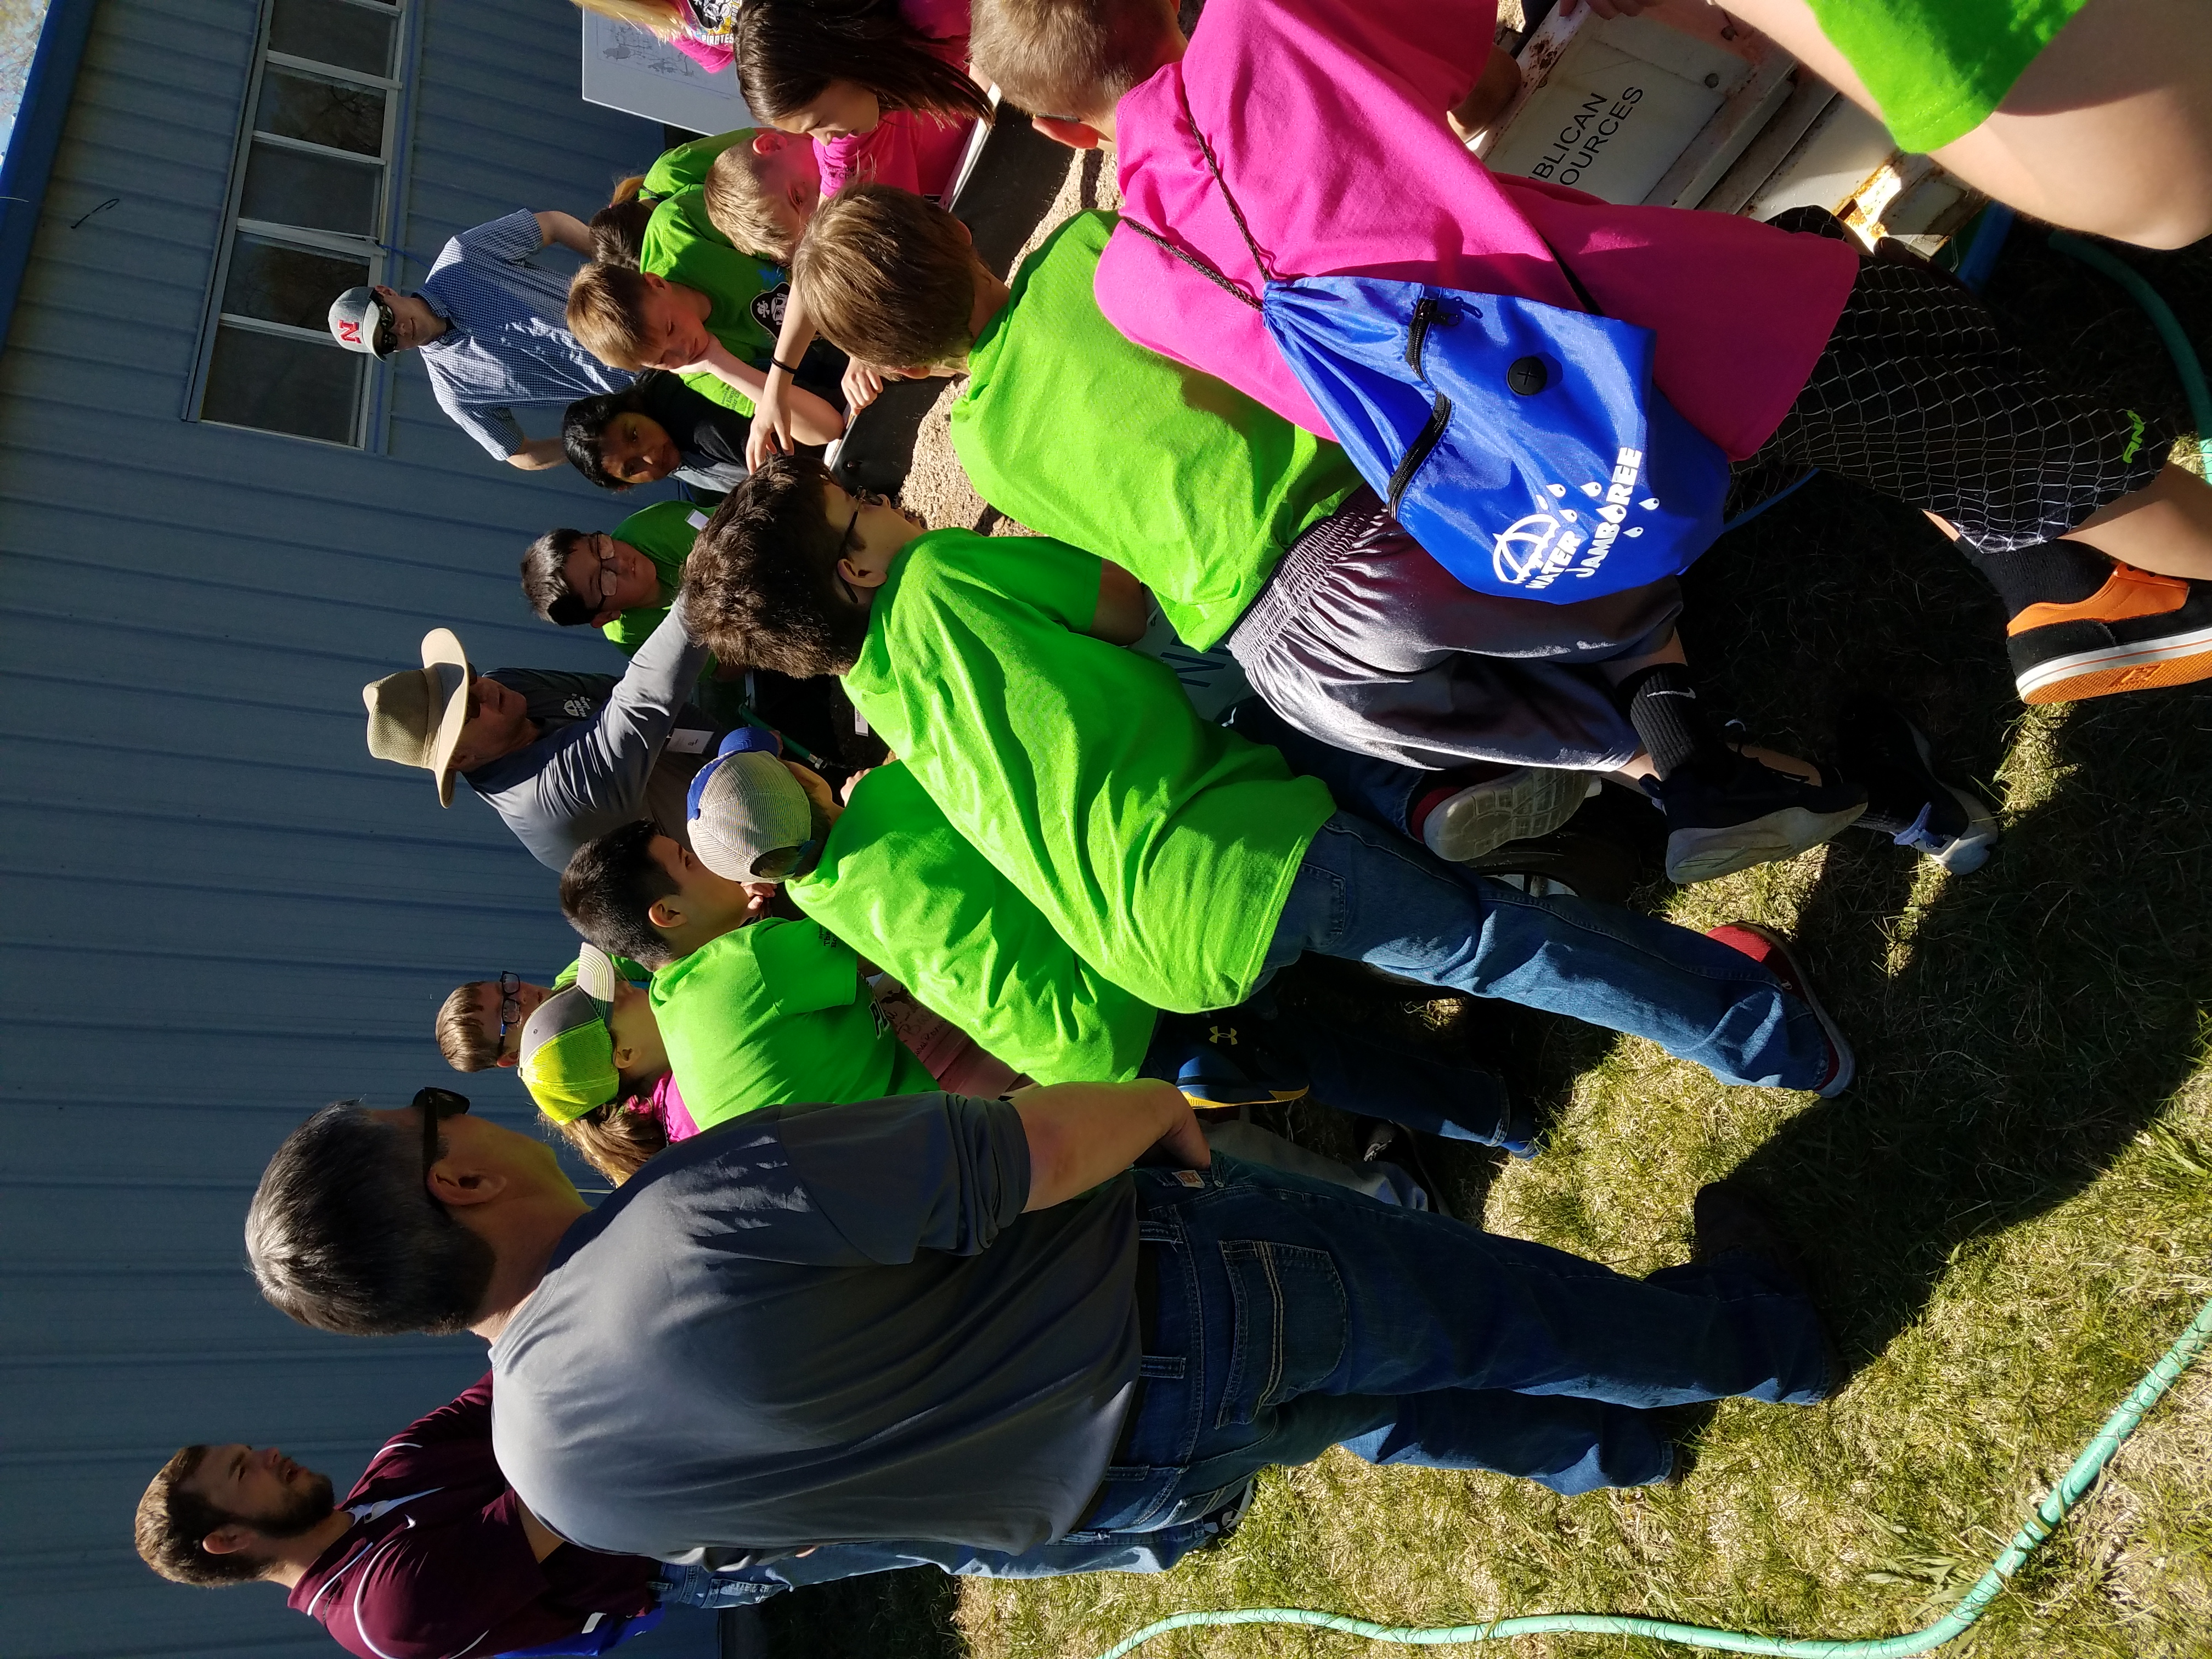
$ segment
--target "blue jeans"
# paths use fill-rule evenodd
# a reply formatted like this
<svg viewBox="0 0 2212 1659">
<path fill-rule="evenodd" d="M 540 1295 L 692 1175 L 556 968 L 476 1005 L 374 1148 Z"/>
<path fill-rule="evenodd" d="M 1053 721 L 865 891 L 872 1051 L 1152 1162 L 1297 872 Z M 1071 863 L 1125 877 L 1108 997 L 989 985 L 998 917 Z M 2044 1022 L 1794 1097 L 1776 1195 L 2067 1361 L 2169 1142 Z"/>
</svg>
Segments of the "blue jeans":
<svg viewBox="0 0 2212 1659">
<path fill-rule="evenodd" d="M 1085 1526 L 1127 1529 L 1176 1522 L 1267 1466 L 1304 1462 L 1339 1443 L 1372 1462 L 1502 1471 L 1567 1492 L 1663 1479 L 1674 1457 L 1653 1409 L 1739 1395 L 1778 1403 L 1810 1404 L 1832 1391 L 1826 1344 L 1810 1302 L 1771 1265 L 1742 1255 L 1665 1269 L 1642 1281 L 1540 1244 L 1499 1237 L 1432 1213 L 1390 1206 L 1327 1184 L 1218 1157 L 1210 1171 L 1138 1170 L 1140 1270 L 1156 1273 L 1157 1296 L 1139 1395 Z"/>
<path fill-rule="evenodd" d="M 834 1544 L 718 1571 L 696 1565 L 661 1565 L 653 1584 L 661 1604 L 714 1608 L 756 1604 L 792 1588 L 929 1565 L 953 1575 L 1028 1578 L 1104 1571 L 1144 1573 L 1165 1572 L 1192 1550 L 1211 1542 L 1233 1527 L 1248 1493 L 1238 1485 L 1218 1504 L 1197 1509 L 1190 1519 L 1141 1532 L 1076 1531 L 1019 1554 L 943 1542 L 918 1540 Z"/>
<path fill-rule="evenodd" d="M 1815 1014 L 1763 967 L 1726 945 L 1674 925 L 1621 908 L 1564 896 L 1534 896 L 1440 860 L 1406 839 L 1341 811 L 1324 823 L 1304 853 L 1264 963 L 1273 972 L 1309 951 L 1364 961 L 1393 974 L 1484 997 L 1495 997 L 1655 1041 L 1671 1054 L 1702 1065 L 1724 1083 L 1812 1089 L 1826 1079 L 1830 1050 Z"/>
</svg>

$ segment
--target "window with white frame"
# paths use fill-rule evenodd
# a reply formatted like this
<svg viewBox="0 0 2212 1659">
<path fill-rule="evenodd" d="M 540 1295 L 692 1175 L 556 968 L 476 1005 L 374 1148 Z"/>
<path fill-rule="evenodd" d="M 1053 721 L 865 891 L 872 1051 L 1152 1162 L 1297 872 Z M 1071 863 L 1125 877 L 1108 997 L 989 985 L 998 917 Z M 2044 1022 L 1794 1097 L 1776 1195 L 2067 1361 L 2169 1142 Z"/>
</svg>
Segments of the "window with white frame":
<svg viewBox="0 0 2212 1659">
<path fill-rule="evenodd" d="M 401 139 L 407 0 L 266 0 L 203 343 L 197 418 L 356 447 L 366 443 L 380 382 L 375 359 L 340 348 L 327 331 L 329 305 L 346 288 L 385 281 L 386 235 L 396 202 L 394 161 Z"/>
</svg>

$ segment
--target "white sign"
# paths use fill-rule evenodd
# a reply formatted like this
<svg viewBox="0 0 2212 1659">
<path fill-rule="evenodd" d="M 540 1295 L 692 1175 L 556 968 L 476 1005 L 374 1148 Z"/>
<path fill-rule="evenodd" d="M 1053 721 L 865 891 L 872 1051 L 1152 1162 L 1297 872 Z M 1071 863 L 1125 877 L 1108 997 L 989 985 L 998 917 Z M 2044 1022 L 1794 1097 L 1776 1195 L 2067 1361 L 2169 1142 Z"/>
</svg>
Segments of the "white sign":
<svg viewBox="0 0 2212 1659">
<path fill-rule="evenodd" d="M 674 47 L 645 30 L 586 10 L 581 12 L 581 94 L 585 100 L 690 131 L 709 135 L 757 125 L 742 98 L 732 68 L 712 74 Z"/>
</svg>

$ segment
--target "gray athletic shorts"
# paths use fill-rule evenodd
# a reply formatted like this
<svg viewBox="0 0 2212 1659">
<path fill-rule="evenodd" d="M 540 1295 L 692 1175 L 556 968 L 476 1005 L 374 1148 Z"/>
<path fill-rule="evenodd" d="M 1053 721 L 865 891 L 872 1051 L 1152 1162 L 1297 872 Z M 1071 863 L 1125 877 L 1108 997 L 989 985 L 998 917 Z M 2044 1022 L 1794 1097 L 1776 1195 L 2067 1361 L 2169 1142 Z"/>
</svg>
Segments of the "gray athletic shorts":
<svg viewBox="0 0 2212 1659">
<path fill-rule="evenodd" d="M 1364 487 L 1297 540 L 1225 643 L 1259 693 L 1285 720 L 1324 743 L 1420 769 L 1444 769 L 1471 761 L 1589 770 L 1614 769 L 1638 752 L 1641 744 L 1595 664 L 1648 653 L 1666 642 L 1681 608 L 1678 585 L 1671 579 L 1625 592 L 1561 605 L 1475 592 L 1450 575 L 1397 524 L 1372 490 Z"/>
</svg>

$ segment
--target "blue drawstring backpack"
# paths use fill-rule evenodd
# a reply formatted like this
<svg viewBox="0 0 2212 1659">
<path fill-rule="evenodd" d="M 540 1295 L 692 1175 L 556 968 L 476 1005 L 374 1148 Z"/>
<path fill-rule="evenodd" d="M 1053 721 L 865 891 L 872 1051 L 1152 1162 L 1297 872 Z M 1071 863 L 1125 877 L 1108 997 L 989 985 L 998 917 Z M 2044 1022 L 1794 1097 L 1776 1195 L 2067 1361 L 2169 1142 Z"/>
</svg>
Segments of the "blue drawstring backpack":
<svg viewBox="0 0 2212 1659">
<path fill-rule="evenodd" d="M 1652 331 L 1605 316 L 1563 259 L 1559 267 L 1589 311 L 1577 313 L 1523 299 L 1369 276 L 1278 278 L 1262 255 L 1201 133 L 1198 144 L 1267 283 L 1259 299 L 1207 263 L 1125 215 L 1122 222 L 1261 313 L 1266 330 L 1364 477 L 1407 531 L 1458 580 L 1474 591 L 1565 603 L 1639 586 L 1686 569 L 1718 536 L 1730 470 L 1720 448 L 1690 425 L 1651 384 Z"/>
</svg>

